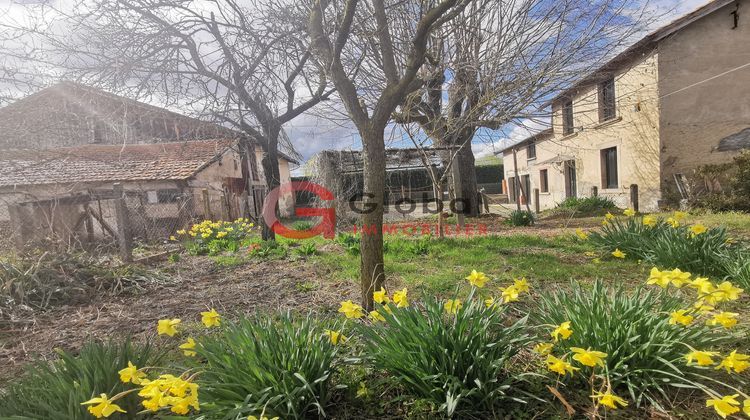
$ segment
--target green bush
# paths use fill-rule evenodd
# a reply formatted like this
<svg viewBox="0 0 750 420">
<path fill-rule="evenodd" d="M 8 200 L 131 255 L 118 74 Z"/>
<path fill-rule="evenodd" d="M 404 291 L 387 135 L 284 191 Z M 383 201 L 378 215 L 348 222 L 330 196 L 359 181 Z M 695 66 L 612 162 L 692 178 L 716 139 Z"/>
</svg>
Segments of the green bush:
<svg viewBox="0 0 750 420">
<path fill-rule="evenodd" d="M 558 341 L 551 352 L 558 357 L 569 352 L 570 347 L 598 350 L 607 354 L 605 359 L 606 371 L 613 387 L 613 392 L 640 405 L 646 402 L 659 407 L 662 402 L 668 401 L 667 390 L 671 387 L 682 387 L 702 389 L 711 388 L 713 381 L 705 378 L 706 370 L 688 366 L 683 357 L 692 349 L 707 350 L 714 349 L 730 339 L 728 335 L 697 322 L 687 328 L 680 325 L 669 325 L 670 313 L 692 306 L 673 294 L 654 289 L 646 291 L 641 286 L 632 293 L 627 293 L 622 286 L 607 288 L 600 280 L 590 288 L 574 283 L 571 290 L 542 294 L 537 307 L 532 312 L 532 321 L 548 326 L 548 330 L 565 322 L 570 322 L 573 333 L 568 339 Z M 576 377 L 579 382 L 589 377 L 590 370 L 581 370 L 581 375 Z M 549 340 L 551 336 L 547 335 L 541 340 Z"/>
<path fill-rule="evenodd" d="M 365 354 L 375 368 L 387 372 L 409 393 L 432 402 L 449 417 L 462 412 L 479 413 L 495 412 L 504 404 L 514 401 L 523 401 L 524 396 L 517 386 L 524 378 L 524 374 L 512 372 L 511 359 L 531 341 L 526 331 L 526 319 L 509 322 L 506 306 L 492 306 L 488 308 L 482 301 L 470 297 L 456 315 L 446 315 L 442 301 L 434 300 L 427 301 L 423 309 L 413 306 L 402 308 L 392 308 L 392 314 L 379 310 L 386 321 L 369 326 L 360 324 L 359 333 L 363 339 Z"/>
<path fill-rule="evenodd" d="M 18 419 L 72 420 L 93 418 L 81 403 L 104 392 L 110 397 L 132 388 L 132 385 L 124 384 L 119 380 L 118 370 L 127 367 L 129 361 L 139 368 L 158 364 L 162 355 L 156 352 L 148 345 L 134 345 L 127 341 L 120 343 L 112 342 L 100 343 L 92 342 L 84 346 L 77 356 L 65 351 L 60 351 L 60 358 L 53 362 L 39 361 L 30 366 L 19 379 L 11 383 L 7 389 L 0 393 L 0 417 Z M 120 416 L 133 420 L 141 409 L 140 400 L 136 393 L 130 393 L 115 402 L 128 413 Z"/>
<path fill-rule="evenodd" d="M 263 259 L 273 259 L 271 258 L 279 259 L 287 257 L 287 248 L 283 246 L 283 245 L 276 241 L 264 241 L 251 249 L 250 254 L 255 257 Z"/>
<path fill-rule="evenodd" d="M 557 208 L 574 210 L 583 213 L 592 213 L 603 210 L 612 210 L 617 208 L 614 202 L 608 197 L 596 196 L 591 196 L 589 197 L 568 197 L 557 205 Z"/>
<path fill-rule="evenodd" d="M 733 162 L 724 164 L 702 166 L 696 172 L 696 177 L 694 181 L 699 187 L 708 184 L 718 184 L 722 186 L 722 191 L 698 192 L 691 197 L 690 202 L 691 206 L 719 212 L 736 210 L 750 212 L 750 163 L 750 151 L 745 150 L 733 159 Z"/>
<path fill-rule="evenodd" d="M 522 210 L 513 210 L 506 222 L 512 226 L 528 226 L 533 225 L 535 220 L 533 212 Z"/>
<path fill-rule="evenodd" d="M 204 363 L 197 367 L 202 371 L 198 380 L 201 386 L 201 412 L 212 418 L 243 418 L 249 415 L 286 418 L 302 418 L 308 416 L 325 416 L 325 409 L 329 399 L 329 381 L 337 351 L 324 334 L 322 327 L 312 318 L 295 319 L 288 313 L 274 318 L 260 315 L 228 325 L 221 333 L 201 339 L 195 350 Z"/>
<path fill-rule="evenodd" d="M 336 242 L 340 245 L 351 255 L 360 255 L 360 241 L 359 237 L 354 235 L 348 234 L 338 234 L 336 238 Z"/>
</svg>

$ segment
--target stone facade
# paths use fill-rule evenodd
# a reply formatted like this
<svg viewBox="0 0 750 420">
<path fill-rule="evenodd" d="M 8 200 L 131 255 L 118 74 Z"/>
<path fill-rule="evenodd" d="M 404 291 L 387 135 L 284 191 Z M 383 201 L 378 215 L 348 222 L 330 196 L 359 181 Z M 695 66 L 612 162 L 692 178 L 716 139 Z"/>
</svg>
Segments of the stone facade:
<svg viewBox="0 0 750 420">
<path fill-rule="evenodd" d="M 513 158 L 515 149 L 520 184 L 529 186 L 528 196 L 533 197 L 533 189 L 540 189 L 539 209 L 553 208 L 568 196 L 587 197 L 595 193 L 612 199 L 620 207 L 630 206 L 630 185 L 638 185 L 640 210 L 653 211 L 676 198 L 670 192 L 676 184 L 673 175 L 679 173 L 687 176 L 701 165 L 728 162 L 740 151 L 717 151 L 720 140 L 750 128 L 750 43 L 750 21 L 740 21 L 735 29 L 732 11 L 750 5 L 750 0 L 736 2 L 715 1 L 659 30 L 635 45 L 598 71 L 551 101 L 551 129 L 503 151 L 505 175 L 511 200 L 522 194 L 514 192 L 516 174 Z M 607 95 L 615 97 L 609 113 Z"/>
</svg>

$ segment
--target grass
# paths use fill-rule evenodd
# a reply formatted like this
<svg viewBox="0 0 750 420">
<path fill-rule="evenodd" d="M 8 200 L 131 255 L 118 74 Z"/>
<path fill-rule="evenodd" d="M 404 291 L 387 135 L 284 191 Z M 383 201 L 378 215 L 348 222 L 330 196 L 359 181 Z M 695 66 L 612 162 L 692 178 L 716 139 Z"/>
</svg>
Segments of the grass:
<svg viewBox="0 0 750 420">
<path fill-rule="evenodd" d="M 601 262 L 594 262 L 598 254 L 589 256 L 585 253 L 595 252 L 592 247 L 568 237 L 543 238 L 529 235 L 514 235 L 510 236 L 485 236 L 466 239 L 447 238 L 439 241 L 434 240 L 429 243 L 429 253 L 422 255 L 406 252 L 386 252 L 385 257 L 386 274 L 389 278 L 396 279 L 402 284 L 426 295 L 446 296 L 454 291 L 456 284 L 473 269 L 478 269 L 506 283 L 516 277 L 526 276 L 529 280 L 547 283 L 566 283 L 570 280 L 592 281 L 598 278 L 611 278 L 641 280 L 646 273 L 646 269 L 635 262 L 624 262 L 601 258 Z M 359 256 L 343 252 L 327 252 L 313 258 L 322 263 L 337 281 L 357 281 Z M 388 237 L 391 248 L 400 248 L 397 242 L 409 242 L 414 240 L 401 237 Z"/>
</svg>

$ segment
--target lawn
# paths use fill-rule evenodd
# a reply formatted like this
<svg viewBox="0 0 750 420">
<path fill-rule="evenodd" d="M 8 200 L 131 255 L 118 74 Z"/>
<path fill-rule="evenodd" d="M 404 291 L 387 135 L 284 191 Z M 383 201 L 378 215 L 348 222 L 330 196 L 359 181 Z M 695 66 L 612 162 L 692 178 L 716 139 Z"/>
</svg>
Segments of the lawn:
<svg viewBox="0 0 750 420">
<path fill-rule="evenodd" d="M 103 283 L 92 283 L 86 295 L 72 302 L 50 293 L 52 304 L 34 311 L 3 312 L 0 352 L 0 383 L 16 403 L 0 404 L 0 416 L 30 410 L 17 401 L 18 395 L 43 392 L 62 418 L 92 418 L 78 403 L 102 393 L 124 395 L 117 400 L 131 413 L 120 418 L 148 418 L 146 414 L 133 417 L 141 402 L 131 390 L 137 385 L 117 383 L 118 371 L 132 357 L 138 366 L 160 366 L 140 371 L 151 377 L 168 371 L 185 381 L 171 385 L 187 387 L 200 384 L 201 409 L 210 418 L 244 418 L 269 414 L 283 418 L 325 416 L 335 418 L 551 418 L 605 415 L 611 418 L 646 418 L 651 417 L 716 418 L 713 408 L 705 408 L 706 394 L 702 390 L 656 385 L 650 377 L 704 384 L 696 388 L 722 389 L 722 395 L 747 392 L 748 372 L 725 374 L 713 367 L 689 369 L 682 358 L 691 342 L 726 356 L 732 350 L 748 354 L 748 296 L 717 303 L 723 311 L 737 313 L 739 321 L 731 330 L 705 326 L 699 313 L 692 331 L 667 322 L 674 310 L 692 305 L 691 287 L 665 289 L 645 284 L 654 265 L 632 256 L 618 258 L 593 238 L 601 229 L 601 218 L 541 221 L 534 227 L 513 228 L 488 219 L 490 235 L 441 239 L 390 234 L 386 239 L 385 255 L 388 295 L 395 305 L 396 292 L 407 288 L 410 305 L 380 313 L 386 323 L 349 319 L 340 313 L 340 301 L 360 302 L 358 279 L 359 254 L 356 239 L 345 233 L 332 240 L 317 238 L 301 241 L 279 238 L 276 245 L 261 244 L 255 231 L 233 242 L 188 244 L 185 250 L 154 266 L 129 269 L 129 283 L 118 290 L 104 290 Z M 588 374 L 551 376 L 543 357 L 531 350 L 548 339 L 551 328 L 566 320 L 574 320 L 572 339 L 552 342 L 554 354 L 564 359 L 570 345 L 608 350 L 607 372 L 579 365 Z M 689 216 L 686 225 L 727 226 L 731 238 L 750 238 L 750 224 L 745 214 Z M 57 385 L 48 387 L 49 378 L 37 368 L 23 380 L 16 379 L 32 359 L 55 360 L 55 347 L 66 351 L 63 361 L 68 377 L 51 372 Z M 591 403 L 592 388 L 607 391 L 609 380 L 629 405 L 615 410 Z M 640 367 L 649 375 L 635 375 L 616 359 L 628 354 L 629 363 L 651 363 L 659 353 L 668 363 Z M 180 319 L 176 336 L 157 335 L 158 321 Z M 199 314 L 215 308 L 223 325 L 206 329 Z M 464 279 L 475 269 L 488 277 L 481 289 Z M 167 394 L 162 411 L 170 411 L 169 399 L 189 405 L 191 392 L 179 397 Z M 85 389 L 72 398 L 65 381 L 80 383 L 85 378 Z M 183 354 L 188 336 L 199 343 L 192 358 Z M 685 375 L 678 380 L 662 372 L 666 365 Z M 127 337 L 135 343 L 135 350 L 107 342 L 120 342 Z M 485 307 L 485 298 L 501 302 L 506 295 L 519 298 Z M 514 289 L 524 277 L 530 290 Z M 730 391 L 716 383 L 732 385 L 738 392 Z M 466 383 L 459 378 L 477 376 Z"/>
</svg>

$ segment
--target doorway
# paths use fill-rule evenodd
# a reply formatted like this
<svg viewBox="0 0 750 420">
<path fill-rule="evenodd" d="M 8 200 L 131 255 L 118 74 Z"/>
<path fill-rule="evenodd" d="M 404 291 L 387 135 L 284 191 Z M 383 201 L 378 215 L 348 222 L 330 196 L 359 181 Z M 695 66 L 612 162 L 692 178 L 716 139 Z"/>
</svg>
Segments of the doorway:
<svg viewBox="0 0 750 420">
<path fill-rule="evenodd" d="M 565 183 L 565 187 L 566 197 L 577 197 L 577 180 L 576 165 L 575 160 L 567 160 L 564 165 Z"/>
</svg>

